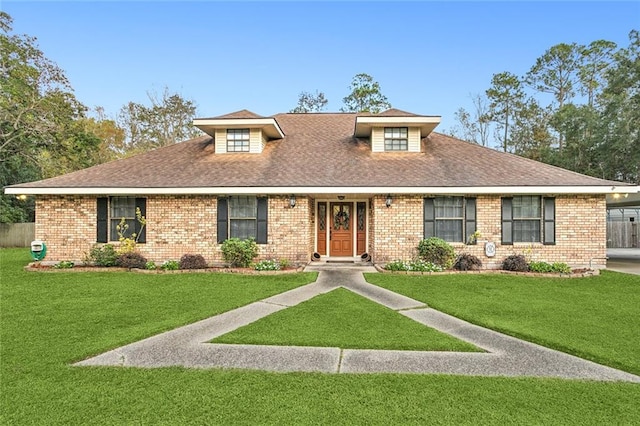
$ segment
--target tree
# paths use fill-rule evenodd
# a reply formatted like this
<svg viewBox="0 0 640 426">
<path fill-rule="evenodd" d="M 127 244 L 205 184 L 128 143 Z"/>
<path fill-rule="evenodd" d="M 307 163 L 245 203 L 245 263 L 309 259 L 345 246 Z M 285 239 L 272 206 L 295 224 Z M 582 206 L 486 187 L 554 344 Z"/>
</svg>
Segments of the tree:
<svg viewBox="0 0 640 426">
<path fill-rule="evenodd" d="M 568 44 L 563 43 L 553 46 L 537 59 L 535 64 L 526 75 L 525 82 L 534 89 L 538 91 L 552 94 L 558 103 L 558 108 L 560 108 L 575 95 L 574 86 L 577 79 L 577 74 L 580 62 L 580 48 L 576 43 Z"/>
<path fill-rule="evenodd" d="M 514 116 L 510 132 L 510 143 L 513 148 L 514 153 L 529 158 L 540 161 L 548 161 L 551 153 L 551 146 L 554 140 L 549 130 L 549 121 L 551 117 L 551 113 L 549 108 L 542 108 L 535 99 L 529 98 L 523 103 Z"/>
<path fill-rule="evenodd" d="M 299 94 L 298 103 L 296 107 L 289 112 L 293 113 L 299 113 L 320 112 L 324 110 L 328 101 L 325 96 L 324 92 L 319 92 L 316 90 L 315 94 L 309 93 L 304 91 Z"/>
<path fill-rule="evenodd" d="M 588 45 L 580 48 L 580 61 L 578 71 L 578 75 L 580 83 L 580 92 L 587 97 L 588 101 L 587 105 L 593 107 L 597 92 L 604 84 L 605 73 L 612 62 L 613 54 L 616 48 L 616 44 L 612 42 L 604 40 L 596 40 Z"/>
<path fill-rule="evenodd" d="M 196 114 L 196 106 L 193 100 L 186 99 L 176 93 L 171 93 L 166 86 L 160 96 L 155 92 L 147 92 L 151 105 L 150 107 L 134 102 L 130 102 L 121 108 L 117 122 L 118 126 L 124 130 L 126 135 L 125 147 L 127 155 L 142 152 L 176 143 L 199 135 L 200 131 L 191 124 Z"/>
<path fill-rule="evenodd" d="M 640 34 L 636 29 L 629 33 L 630 42 L 629 47 L 621 49 L 613 55 L 614 63 L 605 71 L 606 84 L 598 102 L 602 105 L 601 122 L 598 128 L 602 134 L 596 136 L 600 142 L 598 147 L 600 166 L 602 177 L 640 184 Z"/>
<path fill-rule="evenodd" d="M 33 37 L 12 34 L 12 17 L 0 11 L 0 185 L 4 186 L 51 176 L 95 164 L 93 152 L 96 146 L 96 138 L 82 126 L 76 121 L 83 118 L 87 108 L 77 101 L 63 72 L 55 63 L 44 56 Z M 20 221 L 29 219 L 33 211 L 32 200 L 21 200 L 2 194 L 0 202 L 1 208 L 0 221 Z"/>
<path fill-rule="evenodd" d="M 391 105 L 381 91 L 380 85 L 370 75 L 363 73 L 355 75 L 349 88 L 350 94 L 343 99 L 344 107 L 340 108 L 342 112 L 365 112 L 378 113 L 391 107 Z"/>
<path fill-rule="evenodd" d="M 507 72 L 494 74 L 492 78 L 492 85 L 486 92 L 489 102 L 489 111 L 487 115 L 491 120 L 497 124 L 499 132 L 495 132 L 503 151 L 507 152 L 510 145 L 509 138 L 510 123 L 522 108 L 524 104 L 524 94 L 520 79 L 514 74 Z"/>
<path fill-rule="evenodd" d="M 489 140 L 490 120 L 487 99 L 478 94 L 471 97 L 474 109 L 473 115 L 463 108 L 460 108 L 453 114 L 458 122 L 458 126 L 451 132 L 453 136 L 484 146 L 488 146 Z"/>
</svg>

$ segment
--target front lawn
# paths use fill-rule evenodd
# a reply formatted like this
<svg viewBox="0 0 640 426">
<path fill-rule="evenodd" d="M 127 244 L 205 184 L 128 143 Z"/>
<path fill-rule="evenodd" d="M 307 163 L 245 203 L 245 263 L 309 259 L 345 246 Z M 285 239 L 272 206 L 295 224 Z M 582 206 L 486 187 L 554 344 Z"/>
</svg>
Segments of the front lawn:
<svg viewBox="0 0 640 426">
<path fill-rule="evenodd" d="M 470 274 L 427 276 L 384 274 L 367 274 L 366 279 L 372 283 L 426 303 L 431 307 L 465 320 L 483 326 L 636 374 L 640 374 L 640 276 L 607 271 L 603 271 L 600 276 L 573 279 L 545 278 L 492 274 Z"/>
<path fill-rule="evenodd" d="M 214 339 L 214 343 L 310 346 L 362 349 L 412 350 L 437 351 L 482 351 L 474 346 L 416 322 L 386 307 L 376 303 L 343 288 L 338 288 L 326 294 L 322 294 L 300 304 L 275 313 L 260 320 Z"/>
<path fill-rule="evenodd" d="M 151 369 L 108 367 L 70 367 L 72 362 L 174 327 L 197 320 L 314 279 L 314 275 L 238 276 L 211 274 L 141 275 L 126 273 L 26 273 L 21 268 L 29 261 L 28 250 L 0 250 L 0 424 L 15 425 L 247 424 L 496 424 L 640 424 L 640 386 L 627 383 L 608 383 L 535 378 L 490 378 L 455 376 L 379 374 L 342 375 L 169 368 Z"/>
</svg>

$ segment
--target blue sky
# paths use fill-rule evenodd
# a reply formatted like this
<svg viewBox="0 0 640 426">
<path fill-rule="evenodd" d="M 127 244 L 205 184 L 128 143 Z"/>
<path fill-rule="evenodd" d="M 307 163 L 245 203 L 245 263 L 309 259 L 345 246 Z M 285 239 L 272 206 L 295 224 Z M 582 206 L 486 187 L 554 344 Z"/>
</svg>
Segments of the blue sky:
<svg viewBox="0 0 640 426">
<path fill-rule="evenodd" d="M 424 1 L 402 2 L 293 2 L 150 2 L 37 2 L 4 0 L 0 7 L 14 18 L 14 31 L 37 37 L 40 48 L 65 71 L 79 100 L 89 107 L 102 106 L 111 117 L 128 101 L 147 103 L 147 91 L 161 91 L 165 86 L 196 102 L 200 117 L 219 115 L 245 108 L 263 115 L 285 112 L 294 107 L 301 91 L 323 91 L 329 100 L 327 111 L 339 111 L 354 74 L 367 73 L 380 83 L 383 92 L 394 107 L 420 114 L 442 115 L 441 131 L 455 125 L 454 112 L 461 106 L 471 108 L 470 94 L 483 93 L 489 86 L 492 75 L 506 70 L 522 76 L 549 47 L 560 42 L 585 44 L 598 39 L 606 39 L 627 47 L 629 30 L 640 29 L 640 2 L 518 2 L 440 2 Z"/>
</svg>

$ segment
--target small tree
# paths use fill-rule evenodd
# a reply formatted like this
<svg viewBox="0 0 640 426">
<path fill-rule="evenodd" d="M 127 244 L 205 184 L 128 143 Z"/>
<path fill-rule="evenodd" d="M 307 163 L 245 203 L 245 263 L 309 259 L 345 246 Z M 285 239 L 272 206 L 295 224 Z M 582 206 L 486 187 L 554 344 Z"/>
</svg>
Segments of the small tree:
<svg viewBox="0 0 640 426">
<path fill-rule="evenodd" d="M 354 77 L 350 86 L 351 93 L 343 99 L 344 107 L 340 109 L 343 112 L 365 112 L 378 113 L 392 106 L 381 92 L 380 86 L 378 82 L 374 81 L 370 75 L 361 72 Z"/>
<path fill-rule="evenodd" d="M 325 109 L 326 105 L 328 102 L 323 92 L 319 92 L 316 90 L 315 94 L 309 93 L 304 91 L 299 94 L 298 103 L 296 107 L 289 112 L 293 113 L 300 113 L 319 112 Z"/>
</svg>

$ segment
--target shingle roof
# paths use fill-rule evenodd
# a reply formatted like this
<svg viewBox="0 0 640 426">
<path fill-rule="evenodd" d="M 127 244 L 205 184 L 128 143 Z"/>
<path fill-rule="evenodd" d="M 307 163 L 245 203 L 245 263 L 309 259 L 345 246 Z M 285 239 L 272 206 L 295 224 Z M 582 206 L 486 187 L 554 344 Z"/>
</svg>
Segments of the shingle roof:
<svg viewBox="0 0 640 426">
<path fill-rule="evenodd" d="M 184 188 L 207 187 L 456 187 L 562 186 L 607 186 L 624 184 L 587 176 L 510 154 L 500 152 L 434 132 L 422 140 L 422 153 L 397 152 L 372 153 L 369 140 L 353 138 L 353 128 L 357 113 L 323 113 L 293 114 L 287 113 L 274 115 L 286 135 L 284 139 L 269 141 L 261 154 L 238 153 L 228 154 L 214 154 L 214 140 L 209 136 L 204 136 L 128 158 L 111 162 L 46 180 L 13 186 L 23 188 Z"/>
</svg>

